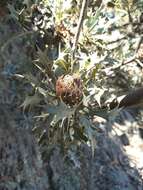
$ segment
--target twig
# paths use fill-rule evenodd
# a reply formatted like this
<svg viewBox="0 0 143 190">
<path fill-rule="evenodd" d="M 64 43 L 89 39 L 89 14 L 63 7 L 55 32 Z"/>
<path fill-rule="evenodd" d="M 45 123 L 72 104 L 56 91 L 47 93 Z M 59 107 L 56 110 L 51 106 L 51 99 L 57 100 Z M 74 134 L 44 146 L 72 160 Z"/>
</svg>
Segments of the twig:
<svg viewBox="0 0 143 190">
<path fill-rule="evenodd" d="M 139 66 L 143 68 L 143 64 L 139 59 L 135 59 L 135 60 Z"/>
<path fill-rule="evenodd" d="M 118 108 L 134 107 L 138 106 L 142 106 L 143 102 L 143 87 L 140 87 L 140 88 L 132 90 L 132 91 L 127 94 L 122 98 L 122 95 L 121 97 L 117 97 L 117 102 L 114 102 L 114 99 L 110 104 L 110 109 L 114 109 L 117 105 Z"/>
<path fill-rule="evenodd" d="M 130 24 L 133 24 L 133 20 L 130 12 L 129 4 L 128 0 L 127 1 L 127 11 Z"/>
<path fill-rule="evenodd" d="M 136 55 L 133 56 L 133 57 L 128 60 L 124 61 L 123 61 L 122 65 L 126 65 L 136 60 Z"/>
<path fill-rule="evenodd" d="M 138 51 L 138 49 L 139 49 L 141 44 L 143 40 L 143 36 L 141 35 L 138 42 L 135 52 L 136 55 Z"/>
<path fill-rule="evenodd" d="M 127 39 L 127 35 L 125 36 L 124 36 L 113 41 L 108 42 L 107 45 L 108 45 L 119 42 L 125 39 Z"/>
<path fill-rule="evenodd" d="M 136 61 L 141 67 L 142 65 L 138 59 L 137 60 L 137 55 L 138 49 L 139 49 L 141 44 L 143 40 L 143 36 L 141 36 L 138 41 L 135 51 L 134 56 L 128 60 L 127 61 L 123 61 L 122 65 L 125 65 L 130 63 L 134 61 Z"/>
<path fill-rule="evenodd" d="M 83 0 L 82 6 L 81 10 L 78 24 L 77 29 L 74 40 L 72 48 L 72 59 L 73 61 L 75 57 L 75 53 L 77 49 L 77 46 L 78 42 L 81 29 L 83 22 L 83 21 L 85 17 L 86 12 L 89 0 Z M 73 71 L 73 64 L 71 70 Z"/>
</svg>

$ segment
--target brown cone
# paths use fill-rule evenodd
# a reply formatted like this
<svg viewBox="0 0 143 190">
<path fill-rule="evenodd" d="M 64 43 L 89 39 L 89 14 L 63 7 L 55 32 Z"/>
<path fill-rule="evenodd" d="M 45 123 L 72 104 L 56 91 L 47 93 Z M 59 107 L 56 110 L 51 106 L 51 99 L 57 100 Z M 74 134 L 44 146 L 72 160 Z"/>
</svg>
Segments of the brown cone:
<svg viewBox="0 0 143 190">
<path fill-rule="evenodd" d="M 63 75 L 59 77 L 56 83 L 56 95 L 62 99 L 64 103 L 71 105 L 73 105 L 78 104 L 81 100 L 83 95 L 82 90 L 82 82 L 79 76 L 75 75 L 71 75 L 67 74 L 69 75 Z"/>
</svg>

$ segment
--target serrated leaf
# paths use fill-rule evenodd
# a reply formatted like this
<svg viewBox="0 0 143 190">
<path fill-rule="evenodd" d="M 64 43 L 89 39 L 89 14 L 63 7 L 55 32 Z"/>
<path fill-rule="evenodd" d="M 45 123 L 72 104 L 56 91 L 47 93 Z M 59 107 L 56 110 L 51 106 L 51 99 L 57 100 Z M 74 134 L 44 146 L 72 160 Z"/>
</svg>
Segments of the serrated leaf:
<svg viewBox="0 0 143 190">
<path fill-rule="evenodd" d="M 119 113 L 121 110 L 122 109 L 117 107 L 112 110 L 110 112 L 108 116 L 108 119 L 110 123 L 113 123 L 119 114 Z"/>
<path fill-rule="evenodd" d="M 30 82 L 33 87 L 37 86 L 39 83 L 38 79 L 36 79 L 38 78 L 34 76 L 30 73 L 26 74 L 23 76 Z"/>
<path fill-rule="evenodd" d="M 67 106 L 67 105 L 62 102 L 58 105 L 56 106 L 48 106 L 47 111 L 49 112 L 47 113 L 54 114 L 54 122 L 56 123 L 61 120 L 66 118 L 70 118 L 74 113 L 75 112 L 75 108 L 71 108 Z"/>
<path fill-rule="evenodd" d="M 93 19 L 92 17 L 93 21 L 92 19 L 92 25 L 89 30 L 90 33 L 94 28 L 96 25 L 99 19 L 100 14 L 103 7 L 104 6 L 103 3 L 102 3 L 98 10 L 97 10 L 95 15 Z"/>
<path fill-rule="evenodd" d="M 10 12 L 12 18 L 16 19 L 17 20 L 18 20 L 18 16 L 19 16 L 17 11 L 15 9 L 13 5 L 9 4 L 7 6 Z"/>
<path fill-rule="evenodd" d="M 44 89 L 40 87 L 37 87 L 38 92 L 44 96 L 45 97 L 47 97 L 47 91 Z"/>
<path fill-rule="evenodd" d="M 100 107 L 101 107 L 101 101 L 100 101 L 103 94 L 104 94 L 105 90 L 104 89 L 100 89 L 98 93 L 94 95 L 94 97 Z"/>
<path fill-rule="evenodd" d="M 85 142 L 89 141 L 88 140 L 88 139 L 85 135 L 83 129 L 80 127 L 75 127 L 74 130 L 74 135 L 73 135 L 75 139 L 80 140 L 81 142 L 81 140 Z"/>
<path fill-rule="evenodd" d="M 80 118 L 80 122 L 83 127 L 84 125 L 85 131 L 85 132 L 91 144 L 92 151 L 92 155 L 94 156 L 94 152 L 96 145 L 95 132 L 92 127 L 93 127 L 93 125 L 89 119 L 85 116 L 81 116 Z"/>
<path fill-rule="evenodd" d="M 83 97 L 82 101 L 84 106 L 88 107 L 90 99 L 90 95 L 88 96 L 83 95 Z"/>
<path fill-rule="evenodd" d="M 100 64 L 96 64 L 96 66 L 97 67 L 93 68 L 92 72 L 92 76 L 90 77 L 94 78 L 95 78 L 95 77 L 97 73 L 100 68 L 101 65 Z"/>
<path fill-rule="evenodd" d="M 59 65 L 61 67 L 66 71 L 68 70 L 69 64 L 67 64 L 67 62 L 63 59 L 59 59 L 55 61 L 55 64 Z"/>
<path fill-rule="evenodd" d="M 97 102 L 100 107 L 101 107 L 101 98 L 104 93 L 106 89 L 99 88 L 95 87 L 96 88 L 91 88 L 89 89 L 90 93 L 90 96 L 93 96 L 94 98 Z"/>
<path fill-rule="evenodd" d="M 23 4 L 27 6 L 28 10 L 29 9 L 31 8 L 31 4 L 32 4 L 31 0 L 24 0 L 23 3 Z"/>
<path fill-rule="evenodd" d="M 39 102 L 40 104 L 41 98 L 36 94 L 33 96 L 27 96 L 21 106 L 22 108 L 23 106 L 24 111 L 27 107 L 31 107 L 30 108 L 38 104 Z"/>
<path fill-rule="evenodd" d="M 42 51 L 39 47 L 38 50 L 38 58 L 39 58 L 38 62 L 45 66 L 50 64 L 53 62 L 49 60 L 48 57 L 47 53 L 47 49 L 44 50 L 46 51 Z"/>
</svg>

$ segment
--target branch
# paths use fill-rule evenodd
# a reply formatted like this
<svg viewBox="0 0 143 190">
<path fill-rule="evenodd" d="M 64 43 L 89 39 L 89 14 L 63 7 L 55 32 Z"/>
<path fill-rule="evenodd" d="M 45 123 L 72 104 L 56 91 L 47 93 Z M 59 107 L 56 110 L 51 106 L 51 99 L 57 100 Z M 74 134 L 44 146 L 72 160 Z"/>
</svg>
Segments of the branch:
<svg viewBox="0 0 143 190">
<path fill-rule="evenodd" d="M 121 99 L 121 97 L 116 98 L 116 102 L 115 99 L 111 102 L 109 106 L 111 108 L 109 109 L 114 109 L 115 107 L 120 108 L 125 108 L 135 106 L 142 106 L 143 104 L 143 87 L 136 89 L 130 92 Z M 122 100 L 119 100 L 120 99 Z"/>
<path fill-rule="evenodd" d="M 73 61 L 75 57 L 75 53 L 77 49 L 77 46 L 78 42 L 81 29 L 82 25 L 83 25 L 83 21 L 85 17 L 86 12 L 89 0 L 83 0 L 82 6 L 81 10 L 78 24 L 77 29 L 74 40 L 72 50 L 72 59 Z"/>
<path fill-rule="evenodd" d="M 107 45 L 108 45 L 119 42 L 125 39 L 127 39 L 128 36 L 126 36 L 128 35 L 124 36 L 115 40 L 108 42 Z"/>
<path fill-rule="evenodd" d="M 127 11 L 130 24 L 134 23 L 133 22 L 133 21 L 130 11 L 129 4 L 128 0 L 127 1 Z"/>
<path fill-rule="evenodd" d="M 127 64 L 131 63 L 136 60 L 136 55 L 135 55 L 129 59 L 125 61 L 124 60 L 121 66 L 123 65 L 127 65 Z"/>
</svg>

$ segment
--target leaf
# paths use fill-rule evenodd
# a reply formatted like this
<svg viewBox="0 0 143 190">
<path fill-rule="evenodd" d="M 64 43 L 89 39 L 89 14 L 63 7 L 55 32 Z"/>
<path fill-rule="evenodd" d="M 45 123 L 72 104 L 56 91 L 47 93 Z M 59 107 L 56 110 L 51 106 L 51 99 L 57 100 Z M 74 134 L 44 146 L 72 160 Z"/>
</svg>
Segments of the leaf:
<svg viewBox="0 0 143 190">
<path fill-rule="evenodd" d="M 56 106 L 48 106 L 47 110 L 48 112 L 49 113 L 54 115 L 54 122 L 56 123 L 61 120 L 67 118 L 69 119 L 74 114 L 75 110 L 75 108 L 71 108 L 67 106 L 67 105 L 62 102 L 60 102 L 60 104 Z"/>
<path fill-rule="evenodd" d="M 68 71 L 69 64 L 67 64 L 67 62 L 63 59 L 59 59 L 57 60 L 56 60 L 55 64 L 59 65 L 61 67 L 66 71 Z"/>
<path fill-rule="evenodd" d="M 83 100 L 83 105 L 86 107 L 88 107 L 90 99 L 91 96 L 89 95 L 90 96 L 85 96 L 83 93 L 83 98 L 82 102 Z"/>
<path fill-rule="evenodd" d="M 31 82 L 29 83 L 34 87 L 38 85 L 39 83 L 38 79 L 36 79 L 38 78 L 34 76 L 30 73 L 24 75 L 24 77 L 29 81 L 27 82 Z"/>
<path fill-rule="evenodd" d="M 34 96 L 27 96 L 23 103 L 22 103 L 21 107 L 23 107 L 24 111 L 27 107 L 31 107 L 30 108 L 40 103 L 41 99 L 36 93 Z"/>
<path fill-rule="evenodd" d="M 99 92 L 94 95 L 94 97 L 100 107 L 101 107 L 101 101 L 100 103 L 101 98 L 105 91 L 104 89 L 100 89 Z"/>
<path fill-rule="evenodd" d="M 75 139 L 86 142 L 88 141 L 87 135 L 86 137 L 83 130 L 81 127 L 75 127 L 74 130 L 74 135 L 73 135 Z"/>
<path fill-rule="evenodd" d="M 101 65 L 100 64 L 96 64 L 96 66 L 93 70 L 92 72 L 92 76 L 90 77 L 95 78 L 98 71 L 101 67 Z"/>
<path fill-rule="evenodd" d="M 84 126 L 85 130 L 85 132 L 87 135 L 90 141 L 91 145 L 92 152 L 92 156 L 94 156 L 94 151 L 96 146 L 95 131 L 93 129 L 93 125 L 89 119 L 85 116 L 81 116 L 79 120 L 80 120 L 81 125 Z"/>
<path fill-rule="evenodd" d="M 9 4 L 7 6 L 10 12 L 12 18 L 16 19 L 17 20 L 18 20 L 18 16 L 19 16 L 17 11 L 15 9 L 13 5 Z"/>
<path fill-rule="evenodd" d="M 94 98 L 97 102 L 100 107 L 101 107 L 101 98 L 104 93 L 106 89 L 105 89 L 94 87 L 95 88 L 90 88 L 89 90 L 90 92 L 90 96 L 93 96 Z"/>
<path fill-rule="evenodd" d="M 24 0 L 23 3 L 23 4 L 27 6 L 27 9 L 31 10 L 30 9 L 32 4 L 31 0 Z"/>
<path fill-rule="evenodd" d="M 101 5 L 96 12 L 95 16 L 93 16 L 95 17 L 91 19 L 94 19 L 92 21 L 92 25 L 89 30 L 90 33 L 94 28 L 99 20 L 99 17 L 103 7 L 103 4 L 101 4 Z"/>
<path fill-rule="evenodd" d="M 38 92 L 44 96 L 46 99 L 47 95 L 47 91 L 44 89 L 40 87 L 37 87 Z"/>
<path fill-rule="evenodd" d="M 34 118 L 45 118 L 49 116 L 49 114 L 47 113 L 42 113 L 42 114 L 38 116 L 34 116 Z"/>
<path fill-rule="evenodd" d="M 69 61 L 69 54 L 68 50 L 64 50 L 64 52 L 59 52 L 59 57 L 54 63 L 59 66 L 66 71 L 68 71 L 69 68 L 71 63 Z"/>
<path fill-rule="evenodd" d="M 112 110 L 110 112 L 108 116 L 109 123 L 112 123 L 116 121 L 114 120 L 118 117 L 116 116 L 119 116 L 119 112 L 121 111 L 121 108 L 117 108 L 119 107 L 115 108 Z"/>
<path fill-rule="evenodd" d="M 39 63 L 39 65 L 44 66 L 44 68 L 50 69 L 53 64 L 53 63 L 54 62 L 49 59 L 48 58 L 47 50 L 46 48 L 43 52 L 40 48 L 36 47 L 38 48 L 38 60 L 35 61 Z"/>
</svg>

